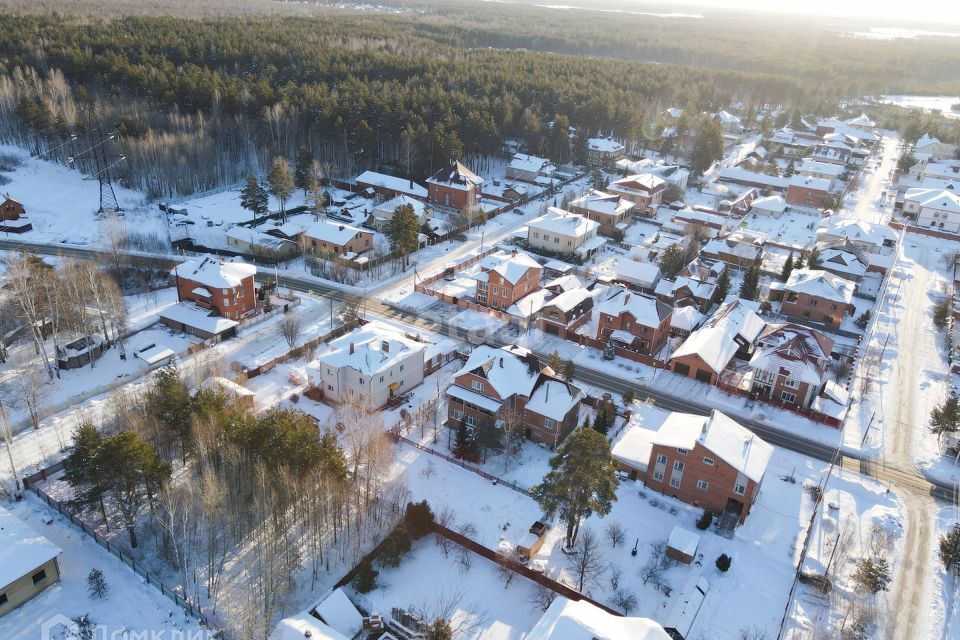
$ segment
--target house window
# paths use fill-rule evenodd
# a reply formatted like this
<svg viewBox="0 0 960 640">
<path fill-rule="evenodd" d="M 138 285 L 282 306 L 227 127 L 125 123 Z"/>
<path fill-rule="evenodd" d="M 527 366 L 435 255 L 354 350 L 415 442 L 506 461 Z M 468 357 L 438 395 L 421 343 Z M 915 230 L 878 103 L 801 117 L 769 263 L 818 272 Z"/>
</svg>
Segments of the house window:
<svg viewBox="0 0 960 640">
<path fill-rule="evenodd" d="M 556 424 L 556 421 L 550 418 L 545 418 L 544 421 L 544 427 L 549 430 L 553 430 Z"/>
<path fill-rule="evenodd" d="M 495 299 L 491 301 L 491 306 L 495 309 L 499 309 L 500 304 L 498 299 Z"/>
<path fill-rule="evenodd" d="M 465 415 L 466 424 L 471 427 L 476 427 L 477 425 L 477 419 L 475 416 L 469 415 Z"/>
<path fill-rule="evenodd" d="M 554 242 L 558 244 L 559 244 L 560 239 L 559 236 L 555 236 L 554 238 Z"/>
<path fill-rule="evenodd" d="M 381 374 L 379 382 L 380 381 L 382 384 L 384 381 L 384 375 L 383 377 Z"/>
<path fill-rule="evenodd" d="M 461 420 L 463 416 L 463 411 L 458 409 L 452 409 L 452 416 L 454 420 Z"/>
<path fill-rule="evenodd" d="M 674 488 L 679 488 L 682 483 L 682 471 L 674 471 L 671 475 L 670 486 Z"/>
<path fill-rule="evenodd" d="M 333 375 L 333 372 L 331 368 L 328 368 L 327 370 L 327 374 L 329 375 Z"/>
<path fill-rule="evenodd" d="M 677 471 L 681 471 L 681 473 L 684 469 L 684 464 L 683 462 L 678 460 L 679 461 L 674 461 L 673 468 Z"/>
<path fill-rule="evenodd" d="M 499 287 L 494 287 L 493 286 L 492 293 L 494 296 L 498 296 L 499 294 Z"/>
<path fill-rule="evenodd" d="M 745 495 L 746 487 L 745 485 L 738 482 L 735 485 L 734 489 L 734 493 L 738 495 Z"/>
<path fill-rule="evenodd" d="M 34 586 L 47 578 L 45 570 L 41 570 L 36 573 L 32 575 L 32 579 Z"/>
<path fill-rule="evenodd" d="M 714 459 L 705 456 L 703 459 L 704 464 L 706 464 L 710 466 L 714 466 L 716 464 L 715 463 Z"/>
<path fill-rule="evenodd" d="M 677 448 L 677 453 L 681 455 L 685 456 L 688 454 L 688 450 L 683 448 Z M 680 463 L 681 465 L 681 470 L 682 468 L 682 463 Z"/>
<path fill-rule="evenodd" d="M 656 460 L 658 464 L 665 464 L 667 461 L 667 456 L 663 454 L 658 454 L 657 458 Z"/>
<path fill-rule="evenodd" d="M 359 378 L 359 383 L 360 385 L 364 385 L 364 380 L 361 376 L 361 378 Z"/>
<path fill-rule="evenodd" d="M 697 483 L 697 488 L 703 491 L 707 491 L 709 488 L 709 483 L 703 480 L 698 480 Z"/>
<path fill-rule="evenodd" d="M 484 383 L 476 380 L 471 381 L 471 386 L 473 390 L 482 393 L 484 390 Z"/>
<path fill-rule="evenodd" d="M 796 395 L 792 393 L 782 392 L 781 395 L 781 400 L 786 403 L 791 404 L 796 404 Z"/>
<path fill-rule="evenodd" d="M 796 389 L 799 385 L 799 381 L 795 379 L 790 378 L 786 378 L 783 383 L 785 387 L 792 389 Z"/>
<path fill-rule="evenodd" d="M 327 387 L 328 390 L 331 391 L 333 390 L 333 386 L 332 384 L 328 384 Z"/>
<path fill-rule="evenodd" d="M 662 469 L 658 469 L 654 472 L 654 476 L 653 476 L 655 481 L 662 482 L 664 476 L 664 472 Z"/>
<path fill-rule="evenodd" d="M 400 364 L 399 369 L 402 372 L 404 369 L 404 364 Z"/>
<path fill-rule="evenodd" d="M 540 233 L 536 231 L 533 232 L 533 237 L 536 238 L 540 238 Z"/>
</svg>

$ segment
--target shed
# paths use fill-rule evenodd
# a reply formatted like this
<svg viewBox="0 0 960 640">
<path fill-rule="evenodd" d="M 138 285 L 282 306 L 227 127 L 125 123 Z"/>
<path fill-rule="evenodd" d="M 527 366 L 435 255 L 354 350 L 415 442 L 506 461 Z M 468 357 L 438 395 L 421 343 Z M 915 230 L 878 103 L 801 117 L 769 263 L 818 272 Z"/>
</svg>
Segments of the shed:
<svg viewBox="0 0 960 640">
<path fill-rule="evenodd" d="M 700 536 L 682 527 L 674 526 L 668 540 L 666 555 L 670 558 L 684 564 L 690 564 L 695 559 L 700 540 Z"/>
<path fill-rule="evenodd" d="M 524 560 L 529 560 L 540 550 L 545 540 L 545 536 L 550 526 L 540 521 L 536 521 L 530 528 L 527 534 L 524 535 L 517 544 L 517 554 Z"/>
<path fill-rule="evenodd" d="M 39 534 L 9 511 L 0 506 L 0 593 L 3 597 L 0 601 L 0 616 L 5 615 L 56 582 L 60 581 L 60 573 L 57 559 L 61 552 L 60 548 Z"/>
<path fill-rule="evenodd" d="M 709 584 L 703 576 L 691 576 L 683 588 L 679 596 L 670 610 L 663 624 L 664 629 L 673 640 L 685 640 L 688 636 L 709 590 Z"/>
</svg>

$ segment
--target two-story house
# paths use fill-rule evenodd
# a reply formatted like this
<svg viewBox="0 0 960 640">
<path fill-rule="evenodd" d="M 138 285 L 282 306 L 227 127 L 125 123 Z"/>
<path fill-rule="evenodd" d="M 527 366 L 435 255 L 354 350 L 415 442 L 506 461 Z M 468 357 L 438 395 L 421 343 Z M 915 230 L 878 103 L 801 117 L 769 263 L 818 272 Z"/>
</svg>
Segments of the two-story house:
<svg viewBox="0 0 960 640">
<path fill-rule="evenodd" d="M 834 342 L 820 331 L 792 323 L 769 324 L 759 335 L 749 366 L 748 380 L 752 392 L 762 398 L 806 408 L 810 407 L 828 379 L 830 356 Z"/>
<path fill-rule="evenodd" d="M 325 219 L 321 219 L 303 230 L 301 243 L 305 251 L 317 255 L 327 255 L 344 256 L 369 252 L 373 247 L 373 233 L 359 228 Z"/>
<path fill-rule="evenodd" d="M 480 264 L 480 272 L 474 276 L 476 286 L 474 299 L 477 304 L 499 310 L 507 310 L 520 299 L 539 289 L 542 270 L 542 266 L 525 253 L 516 251 L 509 252 L 499 251 L 484 258 Z"/>
<path fill-rule="evenodd" d="M 590 166 L 595 166 L 610 170 L 614 167 L 617 161 L 624 157 L 625 153 L 625 146 L 621 143 L 611 138 L 605 138 L 597 137 L 587 139 L 587 164 Z"/>
<path fill-rule="evenodd" d="M 610 341 L 621 344 L 625 348 L 647 355 L 655 354 L 660 350 L 669 336 L 672 308 L 657 299 L 619 287 L 611 287 L 605 294 L 605 298 L 596 307 L 598 318 L 596 339 L 603 341 Z"/>
<path fill-rule="evenodd" d="M 512 157 L 511 161 L 506 170 L 506 178 L 509 180 L 518 180 L 533 183 L 538 181 L 538 178 L 552 178 L 556 172 L 556 167 L 549 159 L 518 153 Z"/>
<path fill-rule="evenodd" d="M 580 197 L 573 200 L 569 206 L 571 212 L 581 215 L 600 224 L 599 233 L 606 236 L 622 235 L 628 227 L 635 207 L 634 203 L 614 194 L 592 189 Z"/>
<path fill-rule="evenodd" d="M 444 207 L 462 210 L 476 207 L 479 203 L 479 196 L 484 180 L 471 171 L 458 161 L 453 161 L 450 165 L 439 170 L 427 180 L 429 197 L 429 202 Z"/>
<path fill-rule="evenodd" d="M 625 177 L 610 183 L 605 191 L 619 196 L 626 200 L 635 204 L 635 213 L 647 216 L 653 216 L 661 203 L 663 194 L 666 188 L 666 182 L 661 178 L 651 174 L 638 174 Z"/>
<path fill-rule="evenodd" d="M 553 375 L 541 372 L 525 405 L 524 417 L 526 438 L 554 449 L 574 430 L 581 424 L 580 415 L 585 395 L 583 391 L 571 383 Z"/>
<path fill-rule="evenodd" d="M 839 327 L 845 316 L 854 313 L 853 297 L 855 286 L 853 282 L 819 269 L 794 269 L 786 283 L 774 282 L 770 285 L 769 297 L 770 301 L 780 301 L 779 313 L 795 319 L 821 323 L 834 328 Z"/>
<path fill-rule="evenodd" d="M 421 225 L 425 222 L 429 220 L 431 213 L 430 207 L 423 202 L 406 195 L 400 195 L 375 206 L 372 213 L 372 226 L 380 232 L 385 232 L 388 225 L 393 218 L 398 208 L 402 206 L 411 206 Z"/>
<path fill-rule="evenodd" d="M 533 250 L 544 250 L 550 253 L 576 255 L 583 259 L 591 257 L 606 241 L 598 235 L 599 223 L 577 214 L 555 207 L 549 207 L 546 213 L 528 222 L 527 244 Z"/>
<path fill-rule="evenodd" d="M 960 196 L 951 189 L 933 189 L 913 188 L 906 191 L 903 204 L 903 211 L 904 215 L 914 219 L 917 226 L 952 233 L 960 233 Z"/>
<path fill-rule="evenodd" d="M 800 175 L 794 175 L 789 180 L 785 198 L 786 202 L 796 206 L 818 209 L 822 208 L 824 200 L 828 196 L 830 189 L 830 182 L 822 178 L 817 178 Z"/>
<path fill-rule="evenodd" d="M 541 365 L 537 356 L 525 348 L 514 346 L 499 348 L 481 344 L 473 350 L 464 366 L 453 377 L 453 382 L 447 390 L 448 410 L 448 426 L 456 428 L 463 420 L 469 427 L 476 427 L 484 419 L 500 420 L 504 411 L 511 411 L 515 419 L 523 419 L 527 402 L 541 373 L 545 370 L 552 372 L 549 368 Z"/>
<path fill-rule="evenodd" d="M 716 384 L 720 375 L 734 357 L 739 356 L 745 359 L 749 356 L 755 342 L 765 325 L 764 320 L 756 313 L 759 307 L 757 303 L 735 298 L 720 306 L 714 314 L 699 328 L 692 332 L 672 355 L 667 365 L 668 369 L 677 374 L 689 377 L 711 384 Z"/>
<path fill-rule="evenodd" d="M 256 293 L 254 279 L 257 270 L 255 266 L 240 261 L 227 261 L 208 256 L 190 259 L 173 269 L 179 301 L 193 303 L 200 308 L 211 311 L 224 318 L 237 321 L 256 310 Z"/>
</svg>

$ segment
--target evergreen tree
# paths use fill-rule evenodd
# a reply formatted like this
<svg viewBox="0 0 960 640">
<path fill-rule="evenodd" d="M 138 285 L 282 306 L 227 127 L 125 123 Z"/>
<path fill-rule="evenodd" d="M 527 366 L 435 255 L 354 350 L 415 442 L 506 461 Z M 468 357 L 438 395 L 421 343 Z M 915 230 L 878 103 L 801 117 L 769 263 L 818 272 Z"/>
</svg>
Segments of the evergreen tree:
<svg viewBox="0 0 960 640">
<path fill-rule="evenodd" d="M 955 524 L 950 530 L 939 538 L 938 553 L 939 558 L 946 571 L 950 572 L 955 575 L 960 572 L 960 525 Z"/>
<path fill-rule="evenodd" d="M 474 439 L 475 449 L 482 455 L 482 459 L 485 463 L 487 452 L 492 449 L 497 449 L 502 446 L 501 433 L 495 421 L 492 417 L 486 417 L 478 423 Z"/>
<path fill-rule="evenodd" d="M 193 421 L 193 401 L 188 384 L 183 380 L 178 368 L 170 366 L 159 369 L 154 375 L 152 383 L 146 394 L 145 410 L 147 415 L 163 427 L 175 433 L 180 445 L 181 459 L 185 460 L 191 443 L 191 433 Z"/>
<path fill-rule="evenodd" d="M 454 445 L 454 455 L 458 458 L 470 461 L 477 461 L 477 446 L 475 433 L 467 424 L 465 420 L 461 420 L 457 428 Z"/>
<path fill-rule="evenodd" d="M 105 597 L 109 590 L 108 586 L 102 572 L 96 568 L 92 568 L 86 579 L 88 591 L 88 593 L 91 598 L 96 597 L 101 598 Z"/>
<path fill-rule="evenodd" d="M 549 147 L 550 151 L 549 156 L 558 166 L 566 163 L 570 158 L 569 125 L 569 118 L 565 115 L 556 114 L 550 134 L 550 138 Z"/>
<path fill-rule="evenodd" d="M 727 554 L 722 554 L 716 559 L 715 563 L 718 570 L 723 573 L 727 572 L 732 564 L 732 560 Z"/>
<path fill-rule="evenodd" d="M 563 368 L 563 375 L 564 379 L 568 382 L 572 382 L 574 378 L 575 374 L 575 363 L 571 360 L 567 360 Z"/>
<path fill-rule="evenodd" d="M 821 265 L 822 261 L 821 255 L 819 249 L 815 246 L 810 252 L 807 257 L 807 264 L 809 269 L 817 269 Z"/>
<path fill-rule="evenodd" d="M 760 270 L 758 265 L 751 265 L 745 273 L 739 292 L 739 297 L 748 300 L 756 300 L 759 292 L 759 286 Z"/>
<path fill-rule="evenodd" d="M 409 255 L 417 250 L 419 243 L 420 222 L 411 203 L 396 207 L 393 217 L 388 222 L 386 229 L 386 234 L 390 242 L 391 249 L 401 254 L 403 261 L 403 268 L 406 269 L 409 265 Z"/>
<path fill-rule="evenodd" d="M 954 433 L 960 429 L 960 402 L 955 394 L 951 394 L 943 403 L 934 408 L 931 412 L 929 422 L 929 430 L 940 438 L 945 434 L 949 434 Z"/>
<path fill-rule="evenodd" d="M 791 252 L 784 264 L 780 276 L 782 281 L 786 282 L 789 278 L 794 266 L 793 261 L 793 253 Z"/>
<path fill-rule="evenodd" d="M 351 584 L 359 593 L 363 594 L 368 593 L 376 588 L 378 573 L 369 560 L 365 558 L 358 566 Z"/>
<path fill-rule="evenodd" d="M 577 130 L 574 143 L 573 158 L 575 163 L 582 166 L 587 164 L 588 156 L 588 147 L 589 131 L 584 127 L 579 127 Z"/>
<path fill-rule="evenodd" d="M 404 520 L 408 531 L 413 539 L 417 540 L 423 537 L 432 531 L 435 518 L 433 513 L 428 503 L 425 500 L 418 503 L 409 502 L 406 508 Z"/>
<path fill-rule="evenodd" d="M 717 161 L 723 157 L 723 142 L 722 131 L 718 122 L 710 118 L 705 118 L 701 120 L 691 153 L 690 164 L 691 171 L 694 176 L 701 176 Z"/>
<path fill-rule="evenodd" d="M 949 300 L 944 300 L 935 305 L 933 313 L 933 322 L 938 328 L 943 329 L 947 327 L 949 323 L 952 307 L 951 301 Z"/>
<path fill-rule="evenodd" d="M 855 564 L 855 570 L 852 576 L 853 580 L 861 591 L 875 594 L 881 591 L 887 591 L 891 580 L 890 571 L 888 562 L 885 558 L 879 557 L 877 558 L 865 558 L 858 560 Z"/>
<path fill-rule="evenodd" d="M 718 279 L 716 284 L 716 288 L 712 297 L 712 302 L 716 304 L 721 304 L 727 297 L 729 293 L 730 283 L 729 267 L 724 266 L 723 270 Z"/>
<path fill-rule="evenodd" d="M 591 171 L 590 183 L 592 188 L 599 190 L 605 189 L 607 185 L 602 170 L 598 167 L 594 167 Z"/>
<path fill-rule="evenodd" d="M 75 491 L 75 496 L 70 502 L 72 506 L 81 510 L 99 508 L 105 524 L 107 520 L 103 500 L 106 489 L 105 476 L 108 472 L 100 467 L 97 455 L 102 442 L 102 438 L 92 423 L 85 421 L 79 425 L 73 436 L 73 446 L 71 452 L 64 460 L 64 479 Z"/>
<path fill-rule="evenodd" d="M 566 524 L 565 542 L 567 547 L 572 547 L 576 542 L 581 522 L 595 512 L 602 517 L 608 514 L 616 497 L 618 482 L 615 463 L 611 454 L 609 443 L 603 435 L 592 429 L 579 429 L 568 436 L 550 462 L 551 469 L 540 483 L 530 491 L 545 512 L 551 515 L 557 513 Z"/>
<path fill-rule="evenodd" d="M 683 269 L 686 264 L 684 250 L 680 244 L 673 244 L 664 249 L 659 257 L 658 262 L 661 272 L 666 279 L 674 279 Z"/>
<path fill-rule="evenodd" d="M 855 321 L 856 326 L 862 330 L 866 330 L 869 323 L 871 317 L 871 313 L 870 309 L 866 309 Z"/>
<path fill-rule="evenodd" d="M 553 351 L 550 355 L 548 365 L 554 372 L 558 374 L 562 372 L 564 365 L 563 361 L 561 357 L 557 351 Z"/>
<path fill-rule="evenodd" d="M 252 213 L 254 223 L 256 222 L 258 215 L 263 215 L 267 213 L 269 209 L 268 193 L 258 182 L 255 176 L 251 174 L 247 178 L 246 184 L 241 191 L 241 206 Z"/>
<path fill-rule="evenodd" d="M 582 429 L 590 429 L 591 427 L 591 422 L 589 414 L 585 415 L 584 420 L 581 426 Z"/>
<path fill-rule="evenodd" d="M 805 265 L 804 264 L 804 254 L 801 252 L 796 259 L 793 264 L 793 269 L 803 269 Z"/>
<path fill-rule="evenodd" d="M 295 167 L 294 176 L 294 183 L 295 187 L 303 190 L 305 197 L 311 187 L 315 182 L 315 175 L 312 169 L 314 158 L 313 154 L 308 147 L 301 146 L 298 150 Z"/>
<path fill-rule="evenodd" d="M 295 186 L 288 162 L 284 157 L 276 157 L 272 162 L 268 171 L 267 178 L 269 193 L 278 199 L 280 206 L 280 213 L 284 223 L 286 220 L 286 203 L 293 191 Z"/>
</svg>

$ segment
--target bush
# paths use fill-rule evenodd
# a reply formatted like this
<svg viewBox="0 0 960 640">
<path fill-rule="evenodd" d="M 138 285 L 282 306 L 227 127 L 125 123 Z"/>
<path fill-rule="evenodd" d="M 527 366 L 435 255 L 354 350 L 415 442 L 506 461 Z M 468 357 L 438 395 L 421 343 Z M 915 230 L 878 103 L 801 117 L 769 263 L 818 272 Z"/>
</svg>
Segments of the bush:
<svg viewBox="0 0 960 640">
<path fill-rule="evenodd" d="M 97 597 L 102 599 L 108 593 L 109 589 L 103 574 L 99 569 L 93 568 L 89 573 L 86 579 L 89 597 Z"/>
<path fill-rule="evenodd" d="M 855 321 L 856 326 L 862 330 L 865 330 L 869 322 L 871 315 L 871 311 L 867 308 Z"/>
<path fill-rule="evenodd" d="M 364 559 L 358 567 L 355 575 L 352 581 L 352 585 L 359 594 L 367 593 L 373 590 L 377 585 L 377 581 L 378 573 L 371 563 L 368 559 Z"/>
<path fill-rule="evenodd" d="M 380 556 L 380 561 L 383 566 L 392 567 L 398 567 L 403 557 L 410 551 L 412 544 L 412 539 L 403 527 L 396 527 L 388 536 L 384 541 Z"/>
<path fill-rule="evenodd" d="M 408 503 L 405 514 L 405 520 L 406 528 L 413 539 L 419 539 L 432 532 L 432 526 L 435 521 L 435 517 L 426 500 L 416 503 Z"/>
<path fill-rule="evenodd" d="M 948 300 L 944 300 L 935 306 L 933 314 L 933 321 L 936 326 L 941 329 L 946 328 L 949 322 L 951 310 L 951 302 Z"/>
<path fill-rule="evenodd" d="M 951 530 L 940 537 L 939 542 L 938 554 L 940 560 L 948 572 L 956 573 L 960 567 L 960 524 L 954 526 Z"/>
<path fill-rule="evenodd" d="M 731 565 L 732 561 L 730 557 L 725 554 L 721 554 L 716 560 L 716 566 L 719 571 L 724 573 L 728 571 Z"/>
<path fill-rule="evenodd" d="M 713 519 L 713 514 L 709 510 L 705 509 L 703 513 L 696 523 L 697 528 L 700 530 L 707 530 L 712 525 Z"/>
<path fill-rule="evenodd" d="M 852 577 L 854 582 L 860 591 L 875 594 L 881 591 L 887 591 L 891 580 L 889 565 L 886 559 L 878 557 L 873 559 L 869 558 L 863 558 L 857 561 L 855 567 L 856 567 Z"/>
</svg>

